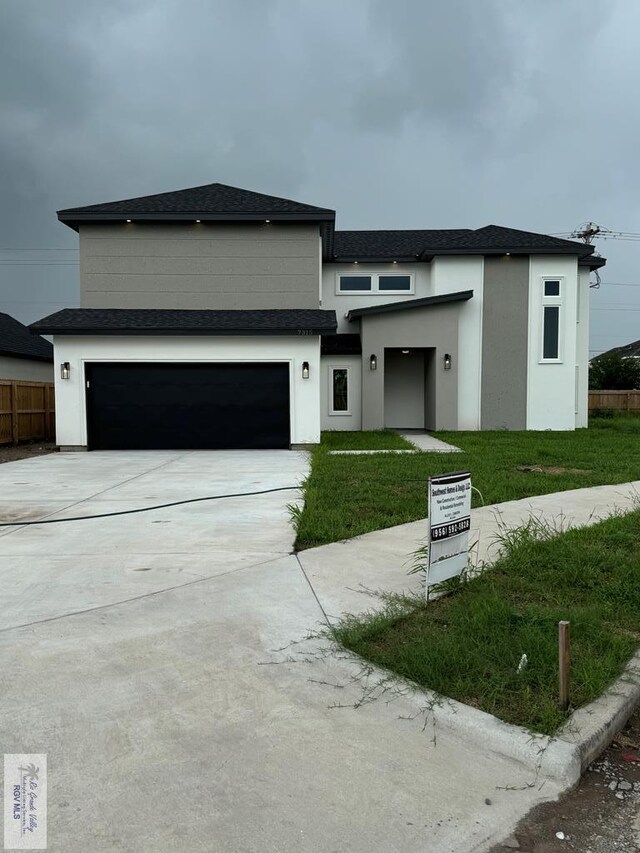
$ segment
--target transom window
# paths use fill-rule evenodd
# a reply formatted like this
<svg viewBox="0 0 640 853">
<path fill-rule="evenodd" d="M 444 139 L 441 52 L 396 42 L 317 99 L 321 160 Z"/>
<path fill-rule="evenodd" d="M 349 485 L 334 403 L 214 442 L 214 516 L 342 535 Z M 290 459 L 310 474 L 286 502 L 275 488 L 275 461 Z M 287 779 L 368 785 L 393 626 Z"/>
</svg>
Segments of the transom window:
<svg viewBox="0 0 640 853">
<path fill-rule="evenodd" d="M 330 380 L 330 409 L 329 414 L 334 415 L 346 415 L 350 414 L 349 403 L 349 368 L 345 367 L 331 367 L 329 372 Z"/>
<path fill-rule="evenodd" d="M 413 276 L 409 274 L 388 274 L 338 274 L 337 289 L 337 294 L 358 293 L 379 293 L 383 292 L 404 293 L 413 293 Z"/>
</svg>

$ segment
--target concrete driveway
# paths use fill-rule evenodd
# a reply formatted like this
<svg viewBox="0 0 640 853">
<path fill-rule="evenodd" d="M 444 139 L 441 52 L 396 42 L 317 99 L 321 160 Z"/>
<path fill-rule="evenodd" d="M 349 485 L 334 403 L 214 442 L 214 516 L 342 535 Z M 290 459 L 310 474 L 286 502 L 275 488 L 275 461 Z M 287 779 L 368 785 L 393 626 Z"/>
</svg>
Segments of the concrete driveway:
<svg viewBox="0 0 640 853">
<path fill-rule="evenodd" d="M 291 550 L 293 538 L 286 506 L 298 493 L 278 492 L 267 495 L 191 504 L 139 514 L 30 527 L 0 529 L 0 742 L 3 752 L 47 753 L 49 766 L 49 850 L 62 853 L 125 851 L 139 853 L 369 851 L 472 851 L 505 834 L 530 805 L 553 792 L 549 782 L 542 795 L 526 770 L 498 755 L 485 754 L 413 713 L 402 695 L 390 693 L 371 703 L 360 703 L 365 691 L 351 664 L 332 653 L 328 641 L 308 636 L 324 625 L 322 604 Z M 60 454 L 0 465 L 0 519 L 85 516 L 208 495 L 297 485 L 308 472 L 304 453 L 275 452 L 173 452 Z"/>
</svg>

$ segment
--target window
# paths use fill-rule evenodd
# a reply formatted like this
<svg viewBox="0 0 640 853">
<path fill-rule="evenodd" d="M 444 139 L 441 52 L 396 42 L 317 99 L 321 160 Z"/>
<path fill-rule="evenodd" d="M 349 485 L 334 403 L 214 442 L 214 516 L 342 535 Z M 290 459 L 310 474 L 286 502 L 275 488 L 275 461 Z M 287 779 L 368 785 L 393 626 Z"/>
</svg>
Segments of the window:
<svg viewBox="0 0 640 853">
<path fill-rule="evenodd" d="M 348 379 L 349 369 L 345 367 L 344 368 L 332 367 L 330 371 L 330 414 L 335 415 L 346 415 L 350 414 L 349 409 L 349 377 Z"/>
<path fill-rule="evenodd" d="M 558 278 L 545 279 L 542 282 L 541 354 L 541 362 L 557 362 L 561 360 L 561 342 L 560 338 L 562 299 L 562 280 Z"/>
<path fill-rule="evenodd" d="M 378 278 L 378 291 L 400 291 L 411 292 L 411 275 L 380 275 Z"/>
<path fill-rule="evenodd" d="M 372 277 L 363 275 L 359 276 L 353 275 L 343 275 L 339 277 L 339 288 L 340 292 L 370 292 L 372 289 Z"/>
<path fill-rule="evenodd" d="M 401 293 L 410 294 L 414 292 L 413 274 L 338 274 L 336 292 L 337 294 L 370 293 Z"/>
<path fill-rule="evenodd" d="M 559 322 L 560 306 L 544 306 L 543 311 L 543 360 L 557 360 L 559 357 Z"/>
</svg>

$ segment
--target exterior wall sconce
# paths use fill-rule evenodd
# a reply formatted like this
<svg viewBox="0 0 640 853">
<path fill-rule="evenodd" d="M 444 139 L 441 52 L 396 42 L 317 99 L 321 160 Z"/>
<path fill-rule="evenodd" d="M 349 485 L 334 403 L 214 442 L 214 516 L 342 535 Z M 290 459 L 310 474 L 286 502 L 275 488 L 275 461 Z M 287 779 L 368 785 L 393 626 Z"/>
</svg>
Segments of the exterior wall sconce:
<svg viewBox="0 0 640 853">
<path fill-rule="evenodd" d="M 70 362 L 65 362 L 60 364 L 61 375 L 61 379 L 66 380 L 70 378 Z"/>
<path fill-rule="evenodd" d="M 309 366 L 309 362 L 305 361 L 302 364 L 302 378 L 304 379 L 308 379 L 310 374 Z"/>
<path fill-rule="evenodd" d="M 372 354 L 369 360 L 370 370 L 374 371 L 377 370 L 377 356 L 374 354 Z"/>
<path fill-rule="evenodd" d="M 444 369 L 446 370 L 450 370 L 452 366 L 452 356 L 448 353 L 447 352 L 444 356 Z"/>
</svg>

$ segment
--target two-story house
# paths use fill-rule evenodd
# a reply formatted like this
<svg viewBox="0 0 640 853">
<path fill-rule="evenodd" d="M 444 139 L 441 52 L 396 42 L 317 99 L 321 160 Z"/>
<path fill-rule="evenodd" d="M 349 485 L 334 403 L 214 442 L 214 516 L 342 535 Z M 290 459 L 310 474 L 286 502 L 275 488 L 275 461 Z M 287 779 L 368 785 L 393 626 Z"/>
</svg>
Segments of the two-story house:
<svg viewBox="0 0 640 853">
<path fill-rule="evenodd" d="M 80 233 L 81 308 L 62 310 L 32 325 L 32 331 L 55 336 L 57 443 L 68 448 L 280 448 L 318 443 L 321 429 L 364 430 L 385 428 L 569 430 L 587 425 L 589 272 L 605 264 L 590 245 L 497 226 L 472 230 L 336 231 L 335 211 L 218 184 L 60 211 L 59 220 Z"/>
</svg>

